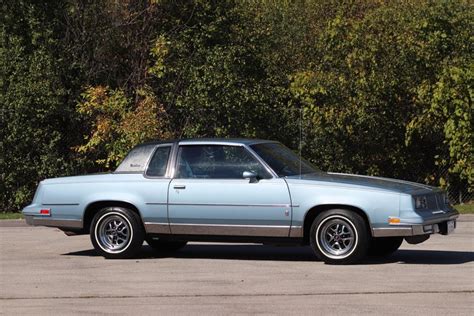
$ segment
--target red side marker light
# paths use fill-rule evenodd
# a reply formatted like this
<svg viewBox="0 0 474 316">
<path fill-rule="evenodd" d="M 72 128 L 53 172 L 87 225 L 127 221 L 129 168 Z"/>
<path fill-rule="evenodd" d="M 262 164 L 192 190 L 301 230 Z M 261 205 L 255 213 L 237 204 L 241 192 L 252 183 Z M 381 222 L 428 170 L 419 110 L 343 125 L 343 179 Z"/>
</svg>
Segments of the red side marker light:
<svg viewBox="0 0 474 316">
<path fill-rule="evenodd" d="M 50 215 L 50 209 L 41 209 L 40 212 L 41 215 Z"/>
</svg>

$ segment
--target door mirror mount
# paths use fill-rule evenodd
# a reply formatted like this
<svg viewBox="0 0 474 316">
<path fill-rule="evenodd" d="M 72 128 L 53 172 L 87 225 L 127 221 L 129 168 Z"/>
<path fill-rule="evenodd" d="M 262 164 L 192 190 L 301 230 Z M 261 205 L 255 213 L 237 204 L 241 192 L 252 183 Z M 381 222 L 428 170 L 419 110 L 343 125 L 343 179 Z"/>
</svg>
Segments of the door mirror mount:
<svg viewBox="0 0 474 316">
<path fill-rule="evenodd" d="M 255 183 L 259 181 L 257 174 L 253 173 L 255 172 L 248 171 L 244 171 L 242 175 L 243 178 L 245 179 L 249 179 L 249 183 Z"/>
</svg>

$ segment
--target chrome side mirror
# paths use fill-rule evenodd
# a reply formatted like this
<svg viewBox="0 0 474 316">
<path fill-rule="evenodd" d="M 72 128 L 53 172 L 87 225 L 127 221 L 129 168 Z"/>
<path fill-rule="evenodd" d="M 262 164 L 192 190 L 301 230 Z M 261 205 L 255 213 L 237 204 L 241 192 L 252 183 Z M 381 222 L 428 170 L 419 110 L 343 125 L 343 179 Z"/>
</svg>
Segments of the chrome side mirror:
<svg viewBox="0 0 474 316">
<path fill-rule="evenodd" d="M 248 171 L 244 171 L 242 175 L 243 178 L 245 179 L 249 179 L 249 183 L 254 183 L 258 182 L 258 176 L 254 172 Z"/>
</svg>

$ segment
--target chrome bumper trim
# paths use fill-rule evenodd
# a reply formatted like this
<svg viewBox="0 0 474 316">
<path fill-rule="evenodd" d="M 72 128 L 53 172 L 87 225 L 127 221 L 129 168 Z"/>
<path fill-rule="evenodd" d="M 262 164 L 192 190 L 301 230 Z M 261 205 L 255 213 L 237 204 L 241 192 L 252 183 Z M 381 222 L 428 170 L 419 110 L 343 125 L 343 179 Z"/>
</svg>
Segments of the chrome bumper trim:
<svg viewBox="0 0 474 316">
<path fill-rule="evenodd" d="M 394 237 L 398 236 L 403 237 L 414 236 L 435 234 L 440 232 L 439 224 L 447 221 L 446 219 L 445 221 L 434 223 L 436 224 L 426 224 L 406 226 L 398 226 L 382 228 L 373 228 L 372 233 L 373 237 Z"/>
<path fill-rule="evenodd" d="M 401 227 L 403 226 L 396 227 L 378 228 L 374 228 L 372 229 L 372 233 L 373 237 L 385 237 L 406 236 L 411 236 L 418 235 L 421 233 L 415 233 L 415 231 L 419 231 L 419 227 L 423 229 L 422 225 L 417 226 L 413 225 L 415 226 L 409 226 Z M 426 233 L 422 232 L 421 235 Z"/>
<path fill-rule="evenodd" d="M 400 224 L 391 225 L 390 227 L 372 228 L 372 237 L 394 237 L 398 236 L 403 237 L 423 235 L 427 235 L 431 234 L 440 233 L 440 229 L 439 225 L 448 221 L 452 220 L 456 220 L 460 215 L 456 212 L 450 212 L 446 217 L 442 218 L 429 219 L 420 224 L 413 224 L 402 221 Z"/>
<path fill-rule="evenodd" d="M 68 219 L 53 219 L 49 217 L 39 217 L 28 215 L 26 215 L 25 218 L 26 222 L 28 225 L 37 226 L 43 226 L 63 228 L 83 228 L 83 225 L 82 220 Z"/>
</svg>

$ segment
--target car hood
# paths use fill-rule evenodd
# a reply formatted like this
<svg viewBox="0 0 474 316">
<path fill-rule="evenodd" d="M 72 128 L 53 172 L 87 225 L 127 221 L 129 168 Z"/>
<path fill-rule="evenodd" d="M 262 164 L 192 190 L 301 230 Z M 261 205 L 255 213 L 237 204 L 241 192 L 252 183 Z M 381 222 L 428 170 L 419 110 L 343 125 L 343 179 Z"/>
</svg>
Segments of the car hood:
<svg viewBox="0 0 474 316">
<path fill-rule="evenodd" d="M 379 177 L 368 176 L 325 172 L 320 172 L 318 173 L 305 174 L 298 176 L 286 177 L 290 181 L 302 181 L 312 183 L 321 182 L 325 182 L 331 185 L 354 186 L 402 193 L 415 194 L 427 193 L 441 190 L 438 188 L 426 185 L 402 180 Z"/>
</svg>

